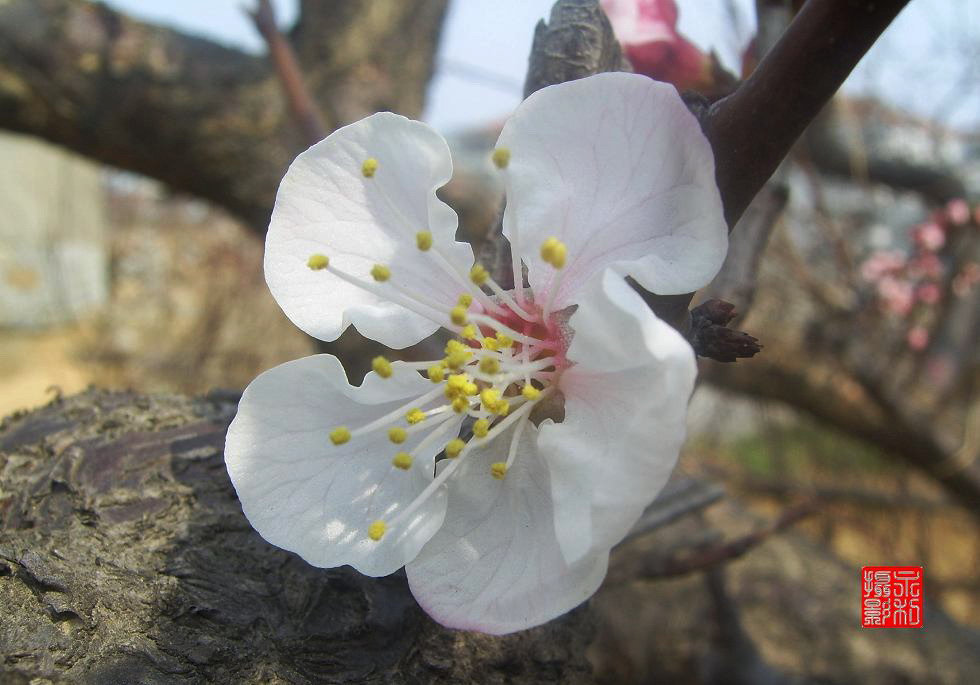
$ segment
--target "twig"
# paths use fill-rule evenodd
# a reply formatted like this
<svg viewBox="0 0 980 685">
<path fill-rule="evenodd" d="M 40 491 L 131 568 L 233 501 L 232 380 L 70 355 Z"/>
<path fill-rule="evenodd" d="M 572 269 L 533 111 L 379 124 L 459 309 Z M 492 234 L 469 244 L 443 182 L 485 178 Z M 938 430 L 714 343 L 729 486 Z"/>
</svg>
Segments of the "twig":
<svg viewBox="0 0 980 685">
<path fill-rule="evenodd" d="M 295 52 L 278 27 L 271 0 L 258 0 L 255 9 L 251 11 L 246 10 L 256 28 L 267 44 L 271 61 L 281 84 L 290 111 L 305 139 L 311 145 L 323 139 L 327 131 L 318 108 L 314 102 L 306 85 Z"/>
<path fill-rule="evenodd" d="M 791 526 L 815 512 L 818 508 L 817 500 L 808 500 L 784 510 L 778 518 L 769 524 L 753 532 L 713 546 L 701 548 L 689 553 L 663 557 L 648 555 L 637 559 L 632 563 L 625 563 L 611 571 L 606 583 L 609 585 L 641 579 L 649 579 L 675 577 L 699 571 L 704 571 L 740 557 L 775 534 Z"/>
<path fill-rule="evenodd" d="M 780 39 L 747 80 L 734 93 L 701 111 L 702 125 L 715 153 L 717 179 L 729 228 L 733 228 L 753 198 L 770 177 L 809 123 L 816 117 L 866 52 L 909 0 L 808 0 Z M 679 327 L 686 326 L 691 295 L 655 296 L 648 300 L 657 315 Z"/>
</svg>

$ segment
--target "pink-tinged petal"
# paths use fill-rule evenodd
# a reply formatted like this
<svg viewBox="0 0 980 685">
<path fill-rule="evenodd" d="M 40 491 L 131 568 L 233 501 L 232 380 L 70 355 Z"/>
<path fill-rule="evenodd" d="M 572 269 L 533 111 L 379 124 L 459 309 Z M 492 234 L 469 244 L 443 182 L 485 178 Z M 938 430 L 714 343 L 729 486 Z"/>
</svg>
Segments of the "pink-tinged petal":
<svg viewBox="0 0 980 685">
<path fill-rule="evenodd" d="M 421 607 L 438 622 L 449 627 L 501 635 L 539 625 L 572 609 L 593 595 L 605 575 L 609 554 L 595 554 L 574 564 L 566 563 L 556 541 L 548 469 L 534 451 L 535 427 L 527 424 L 518 451 L 519 456 L 503 480 L 495 480 L 490 473 L 491 464 L 505 459 L 510 435 L 504 434 L 486 448 L 468 455 L 449 485 L 449 502 L 444 525 L 406 568 L 410 586 Z"/>
<path fill-rule="evenodd" d="M 389 531 L 378 543 L 368 538 L 368 526 L 377 519 L 388 519 L 414 499 L 433 479 L 434 457 L 443 444 L 437 444 L 417 455 L 410 470 L 395 469 L 391 461 L 397 450 L 411 450 L 419 441 L 418 434 L 397 447 L 389 442 L 385 429 L 334 446 L 328 435 L 339 425 L 352 430 L 380 417 L 432 389 L 430 383 L 399 362 L 393 363 L 394 374 L 385 380 L 370 372 L 360 387 L 350 386 L 340 361 L 329 355 L 317 355 L 289 362 L 262 373 L 246 389 L 226 438 L 225 461 L 245 514 L 252 525 L 268 542 L 298 554 L 315 567 L 332 567 L 348 564 L 371 577 L 390 574 L 412 559 L 442 523 L 446 505 L 444 491 L 429 499 L 405 524 Z"/>
<path fill-rule="evenodd" d="M 392 279 L 382 287 L 410 292 L 430 299 L 447 312 L 463 289 L 441 265 L 435 253 L 438 249 L 461 273 L 467 273 L 473 261 L 472 248 L 454 239 L 457 222 L 456 213 L 436 197 L 436 191 L 452 176 L 452 161 L 445 139 L 426 125 L 385 111 L 338 130 L 297 157 L 281 182 L 266 241 L 265 270 L 270 290 L 288 317 L 302 330 L 322 340 L 335 340 L 351 323 L 365 336 L 397 349 L 419 342 L 437 329 L 437 324 L 417 313 L 345 281 L 326 270 L 312 270 L 306 265 L 311 254 L 327 255 L 330 266 L 373 283 L 369 272 L 376 263 L 390 267 Z M 433 233 L 434 247 L 426 253 L 416 248 L 416 234 L 425 229 Z M 373 176 L 367 178 L 361 169 L 368 158 L 378 161 Z"/>
<path fill-rule="evenodd" d="M 608 270 L 582 293 L 579 306 L 568 322 L 575 332 L 567 357 L 577 363 L 565 371 L 558 385 L 565 396 L 565 417 L 561 424 L 546 422 L 540 426 L 538 449 L 549 464 L 558 539 L 566 559 L 571 563 L 585 556 L 609 549 L 621 540 L 665 484 L 675 464 L 685 436 L 687 406 L 697 374 L 693 349 L 676 331 L 653 314 L 638 295 L 616 274 Z"/>
<path fill-rule="evenodd" d="M 672 0 L 601 0 L 601 5 L 608 18 L 618 40 L 626 45 L 669 40 L 676 35 L 677 9 Z"/>
<path fill-rule="evenodd" d="M 706 284 L 718 272 L 727 251 L 727 231 L 715 178 L 713 154 L 694 116 L 688 110 L 673 87 L 636 74 L 607 73 L 542 89 L 525 100 L 505 126 L 498 145 L 510 149 L 511 156 L 505 175 L 507 190 L 504 231 L 528 265 L 529 279 L 536 294 L 548 293 L 556 271 L 542 262 L 539 251 L 544 240 L 553 235 L 567 245 L 567 257 L 555 303 L 555 310 L 574 303 L 576 290 L 610 266 L 634 278 L 646 289 L 659 294 L 691 292 Z"/>
</svg>

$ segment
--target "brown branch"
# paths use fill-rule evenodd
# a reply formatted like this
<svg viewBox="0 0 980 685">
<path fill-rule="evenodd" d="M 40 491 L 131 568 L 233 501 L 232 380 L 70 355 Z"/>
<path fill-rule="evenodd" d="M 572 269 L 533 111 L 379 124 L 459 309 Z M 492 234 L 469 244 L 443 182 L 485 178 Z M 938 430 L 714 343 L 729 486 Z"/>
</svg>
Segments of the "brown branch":
<svg viewBox="0 0 980 685">
<path fill-rule="evenodd" d="M 866 52 L 909 0 L 808 0 L 783 35 L 750 76 L 734 93 L 710 106 L 702 115 L 702 125 L 715 153 L 717 179 L 729 228 L 733 228 L 749 204 L 788 153 L 809 123 L 814 120 Z M 692 295 L 655 296 L 649 301 L 660 317 L 680 327 L 685 326 Z"/>
<path fill-rule="evenodd" d="M 255 10 L 247 12 L 258 31 L 266 42 L 269 52 L 269 56 L 284 92 L 290 111 L 297 125 L 310 145 L 322 140 L 328 132 L 321 115 L 306 86 L 300 66 L 294 51 L 278 27 L 273 7 L 270 0 L 258 0 Z"/>
<path fill-rule="evenodd" d="M 609 586 L 631 581 L 674 577 L 707 570 L 740 557 L 775 534 L 788 528 L 812 514 L 819 508 L 815 500 L 810 500 L 785 509 L 776 520 L 752 532 L 718 544 L 704 545 L 694 550 L 686 549 L 675 555 L 661 556 L 655 554 L 638 556 L 611 569 L 606 581 Z"/>
<path fill-rule="evenodd" d="M 331 2 L 307 2 L 291 38 L 295 50 L 293 74 L 303 72 L 310 102 L 286 105 L 279 93 L 282 81 L 267 60 L 172 30 L 136 21 L 102 4 L 75 0 L 8 0 L 0 3 L 0 128 L 36 135 L 98 161 L 160 180 L 175 190 L 197 195 L 231 211 L 257 232 L 264 233 L 279 181 L 290 160 L 310 142 L 312 130 L 298 131 L 293 111 L 309 112 L 313 101 L 325 115 L 322 130 L 329 130 L 379 110 L 395 110 L 410 116 L 420 115 L 447 0 L 335 0 Z M 289 69 L 281 38 L 273 55 L 279 66 Z"/>
</svg>

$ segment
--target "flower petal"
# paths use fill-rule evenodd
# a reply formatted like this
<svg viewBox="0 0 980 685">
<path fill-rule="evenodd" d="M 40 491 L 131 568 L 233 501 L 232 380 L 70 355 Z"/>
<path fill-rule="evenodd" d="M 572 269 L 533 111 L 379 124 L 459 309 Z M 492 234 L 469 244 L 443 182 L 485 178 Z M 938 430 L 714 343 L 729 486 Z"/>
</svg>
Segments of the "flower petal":
<svg viewBox="0 0 980 685">
<path fill-rule="evenodd" d="M 334 446 L 329 439 L 330 431 L 340 425 L 355 429 L 394 410 L 432 388 L 412 369 L 395 361 L 391 378 L 384 379 L 370 372 L 360 387 L 349 386 L 341 363 L 331 355 L 315 355 L 283 364 L 258 376 L 245 391 L 227 435 L 224 459 L 245 513 L 253 527 L 270 543 L 297 553 L 313 566 L 330 567 L 349 564 L 367 575 L 380 576 L 394 572 L 412 558 L 441 525 L 446 507 L 445 492 L 439 493 L 423 504 L 410 520 L 376 542 L 369 539 L 367 528 L 376 519 L 387 519 L 410 502 L 432 481 L 434 458 L 444 443 L 439 443 L 417 455 L 411 468 L 405 472 L 391 465 L 396 448 L 388 441 L 386 429 L 371 433 Z M 417 433 L 397 449 L 411 450 L 420 440 Z"/>
<path fill-rule="evenodd" d="M 328 256 L 331 266 L 371 283 L 371 267 L 379 263 L 391 268 L 391 279 L 380 286 L 422 295 L 438 304 L 441 312 L 448 312 L 463 289 L 440 264 L 437 251 L 465 275 L 473 261 L 472 248 L 454 240 L 458 217 L 434 193 L 452 176 L 452 160 L 445 140 L 425 124 L 385 111 L 338 130 L 297 157 L 281 182 L 266 241 L 265 268 L 269 288 L 288 317 L 302 330 L 322 340 L 335 340 L 351 323 L 365 336 L 397 349 L 414 344 L 436 330 L 437 323 L 344 280 L 326 270 L 313 271 L 306 266 L 311 254 Z M 428 229 L 434 238 L 432 249 L 424 253 L 416 247 L 416 233 Z M 367 159 L 375 159 L 378 166 L 369 179 L 361 170 Z"/>
<path fill-rule="evenodd" d="M 502 634 L 533 627 L 565 613 L 592 596 L 604 578 L 609 555 L 597 554 L 567 565 L 556 542 L 547 466 L 534 453 L 535 427 L 526 425 L 517 459 L 503 480 L 493 479 L 489 465 L 501 459 L 509 444 L 508 433 L 497 438 L 490 446 L 467 455 L 449 484 L 449 503 L 444 525 L 406 568 L 410 588 L 423 609 L 444 626 L 496 634 Z"/>
<path fill-rule="evenodd" d="M 568 255 L 555 301 L 555 310 L 574 303 L 575 291 L 609 266 L 635 278 L 646 289 L 662 295 L 693 291 L 707 283 L 719 270 L 727 249 L 727 231 L 715 178 L 713 154 L 698 124 L 673 87 L 636 74 L 606 73 L 541 89 L 523 102 L 505 126 L 498 144 L 512 153 L 505 175 L 508 194 L 503 231 L 528 265 L 529 281 L 537 294 L 549 292 L 556 271 L 542 262 L 538 252 L 544 240 L 553 235 L 565 243 Z"/>
<path fill-rule="evenodd" d="M 579 307 L 568 322 L 575 332 L 567 356 L 577 364 L 566 370 L 558 383 L 565 397 L 565 416 L 562 423 L 542 422 L 537 447 L 550 466 L 558 540 L 569 564 L 587 555 L 608 549 L 620 541 L 666 483 L 684 440 L 687 407 L 697 372 L 692 348 L 674 329 L 656 317 L 620 275 L 608 270 L 581 295 Z"/>
</svg>

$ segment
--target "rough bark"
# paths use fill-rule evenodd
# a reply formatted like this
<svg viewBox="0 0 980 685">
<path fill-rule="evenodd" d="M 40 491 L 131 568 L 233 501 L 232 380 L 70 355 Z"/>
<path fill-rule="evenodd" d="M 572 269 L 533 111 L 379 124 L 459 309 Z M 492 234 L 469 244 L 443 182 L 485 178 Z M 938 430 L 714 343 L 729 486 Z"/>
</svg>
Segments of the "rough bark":
<svg viewBox="0 0 980 685">
<path fill-rule="evenodd" d="M 591 683 L 584 651 L 593 631 L 587 611 L 578 611 L 538 629 L 503 638 L 453 632 L 436 625 L 417 608 L 402 573 L 383 579 L 366 578 L 348 568 L 320 570 L 262 540 L 245 520 L 225 470 L 222 455 L 223 438 L 235 402 L 90 391 L 6 421 L 0 428 L 0 671 L 0 683 L 26 683 L 40 677 L 56 683 L 397 683 Z"/>
<path fill-rule="evenodd" d="M 155 178 L 178 190 L 195 194 L 230 210 L 259 232 L 265 230 L 278 182 L 291 159 L 309 143 L 291 120 L 276 75 L 264 56 L 253 56 L 173 30 L 137 22 L 104 6 L 79 0 L 9 0 L 0 4 L 0 127 L 36 135 L 98 161 Z M 306 2 L 293 36 L 300 63 L 329 130 L 378 110 L 391 110 L 414 116 L 420 115 L 447 0 L 340 0 L 328 3 Z"/>
</svg>

